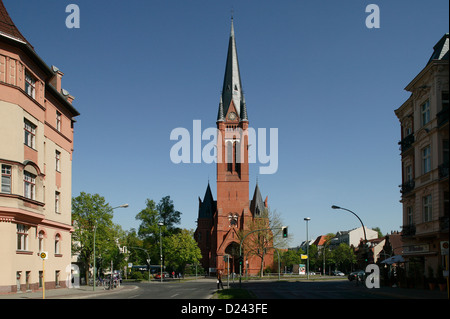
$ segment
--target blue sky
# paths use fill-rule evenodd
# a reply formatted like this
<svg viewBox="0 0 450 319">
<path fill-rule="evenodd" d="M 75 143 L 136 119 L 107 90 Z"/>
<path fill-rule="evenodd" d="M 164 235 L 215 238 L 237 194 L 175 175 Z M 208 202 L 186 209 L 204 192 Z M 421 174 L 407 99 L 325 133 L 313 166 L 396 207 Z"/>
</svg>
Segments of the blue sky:
<svg viewBox="0 0 450 319">
<path fill-rule="evenodd" d="M 278 128 L 279 148 L 277 174 L 258 175 L 258 163 L 251 166 L 250 175 L 250 197 L 253 193 L 257 177 L 263 197 L 268 195 L 270 208 L 280 213 L 292 236 L 291 247 L 306 239 L 304 217 L 310 217 L 309 232 L 311 239 L 322 234 L 359 227 L 359 221 L 348 212 L 331 210 L 330 205 L 340 205 L 356 212 L 367 227 L 380 227 L 383 233 L 401 229 L 402 219 L 399 186 L 401 182 L 401 160 L 397 143 L 400 138 L 399 123 L 394 112 L 410 95 L 403 89 L 425 65 L 435 44 L 449 30 L 448 0 L 418 1 L 351 0 L 331 1 L 270 0 L 216 1 L 209 0 L 121 1 L 3 0 L 14 22 L 45 62 L 64 71 L 63 85 L 76 99 L 73 104 L 81 114 L 75 126 L 75 149 L 73 159 L 73 196 L 82 191 L 101 194 L 113 207 L 129 202 L 130 208 L 115 211 L 114 221 L 126 230 L 140 225 L 134 218 L 149 198 L 157 201 L 169 194 L 182 215 L 181 227 L 195 229 L 198 210 L 198 196 L 203 198 L 209 178 L 214 196 L 216 191 L 216 169 L 214 164 L 173 164 L 168 153 L 174 144 L 169 137 L 174 128 L 183 127 L 192 132 L 193 120 L 202 120 L 202 128 L 214 127 L 223 80 L 230 27 L 230 11 L 234 9 L 234 22 L 241 75 L 250 124 L 254 128 Z M 66 29 L 66 6 L 72 3 L 78 4 L 81 12 L 79 29 Z M 380 29 L 368 29 L 365 24 L 367 4 L 376 3 L 380 9 Z"/>
</svg>

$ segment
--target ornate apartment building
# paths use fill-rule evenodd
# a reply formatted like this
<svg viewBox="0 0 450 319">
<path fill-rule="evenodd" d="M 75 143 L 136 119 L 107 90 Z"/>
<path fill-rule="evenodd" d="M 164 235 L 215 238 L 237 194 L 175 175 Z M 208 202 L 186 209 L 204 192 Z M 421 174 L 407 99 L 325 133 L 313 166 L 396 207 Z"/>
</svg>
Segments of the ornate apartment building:
<svg viewBox="0 0 450 319">
<path fill-rule="evenodd" d="M 9 293 L 30 291 L 42 289 L 45 281 L 45 288 L 64 287 L 70 271 L 71 261 L 71 197 L 74 118 L 80 114 L 72 105 L 73 97 L 60 86 L 63 73 L 54 66 L 50 67 L 40 58 L 32 46 L 17 28 L 11 19 L 2 1 L 0 0 L 0 163 L 1 175 L 0 200 L 0 293 Z M 47 252 L 48 259 L 44 262 L 38 257 L 39 252 Z"/>
<path fill-rule="evenodd" d="M 401 138 L 400 145 L 402 169 L 401 200 L 403 208 L 403 225 L 402 229 L 403 243 L 403 255 L 410 266 L 413 262 L 420 267 L 426 276 L 429 267 L 434 268 L 434 275 L 440 265 L 445 269 L 445 259 L 442 255 L 441 244 L 449 239 L 449 127 L 448 119 L 449 96 L 449 35 L 445 34 L 434 47 L 434 52 L 426 65 L 414 79 L 404 89 L 412 94 L 395 112 L 401 124 Z"/>
</svg>

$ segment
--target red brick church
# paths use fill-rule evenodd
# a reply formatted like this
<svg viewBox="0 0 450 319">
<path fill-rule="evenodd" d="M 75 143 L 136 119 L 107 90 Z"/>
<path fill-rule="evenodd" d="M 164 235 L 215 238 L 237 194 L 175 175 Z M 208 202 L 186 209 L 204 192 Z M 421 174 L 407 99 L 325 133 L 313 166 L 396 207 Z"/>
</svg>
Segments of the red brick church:
<svg viewBox="0 0 450 319">
<path fill-rule="evenodd" d="M 267 198 L 263 200 L 257 184 L 251 200 L 249 195 L 248 124 L 247 110 L 240 76 L 233 22 L 232 20 L 225 74 L 222 93 L 220 101 L 217 119 L 217 200 L 214 200 L 209 183 L 203 201 L 199 198 L 199 207 L 197 225 L 195 237 L 202 254 L 202 265 L 205 270 L 214 273 L 220 270 L 226 275 L 228 264 L 224 258 L 225 254 L 230 256 L 230 272 L 239 274 L 239 246 L 241 238 L 253 230 L 261 228 L 267 228 L 269 223 L 268 214 Z M 242 273 L 253 275 L 260 273 L 261 268 L 273 267 L 273 254 L 271 232 L 257 232 L 250 235 L 245 239 L 243 247 L 244 262 L 242 268 Z"/>
</svg>

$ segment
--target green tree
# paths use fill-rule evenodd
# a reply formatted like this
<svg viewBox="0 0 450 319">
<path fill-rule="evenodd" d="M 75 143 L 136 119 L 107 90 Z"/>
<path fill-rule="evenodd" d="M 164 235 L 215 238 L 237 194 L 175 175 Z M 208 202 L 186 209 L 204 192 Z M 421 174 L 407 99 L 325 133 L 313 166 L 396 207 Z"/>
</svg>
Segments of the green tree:
<svg viewBox="0 0 450 319">
<path fill-rule="evenodd" d="M 179 224 L 181 219 L 181 213 L 175 210 L 173 202 L 170 198 L 170 196 L 166 196 L 161 199 L 156 208 L 159 214 L 161 220 L 164 224 L 166 228 L 169 233 L 175 233 L 176 229 L 175 225 Z"/>
<path fill-rule="evenodd" d="M 106 202 L 104 198 L 98 194 L 91 195 L 82 191 L 79 196 L 72 199 L 72 215 L 74 230 L 72 237 L 72 250 L 73 254 L 78 254 L 78 258 L 85 270 L 86 282 L 88 282 L 89 272 L 89 267 L 93 262 L 94 232 L 96 236 L 96 251 L 100 252 L 111 246 L 113 239 L 111 229 L 113 229 L 113 223 L 112 221 L 113 215 L 111 206 Z"/>
<path fill-rule="evenodd" d="M 169 267 L 173 268 L 173 269 L 184 273 L 187 264 L 198 264 L 200 259 L 202 258 L 201 252 L 193 236 L 193 231 L 182 229 L 181 231 L 168 237 L 165 243 L 165 259 Z"/>
<path fill-rule="evenodd" d="M 301 255 L 304 252 L 300 249 L 301 250 L 288 250 L 282 253 L 281 260 L 282 258 L 282 267 L 286 266 L 287 267 L 291 269 L 292 268 L 294 264 L 302 264 Z"/>
<path fill-rule="evenodd" d="M 141 221 L 138 232 L 139 239 L 142 241 L 142 248 L 148 250 L 150 254 L 151 260 L 160 260 L 159 241 L 160 227 L 158 224 L 160 220 L 159 214 L 157 210 L 155 202 L 153 200 L 147 199 L 146 202 L 146 207 L 142 210 L 136 215 L 136 219 Z"/>
<path fill-rule="evenodd" d="M 142 248 L 146 249 L 149 253 L 152 261 L 160 260 L 160 231 L 162 235 L 162 242 L 163 254 L 164 260 L 166 253 L 166 243 L 167 238 L 180 231 L 175 225 L 179 223 L 181 214 L 180 212 L 175 210 L 172 199 L 170 201 L 170 195 L 162 198 L 160 202 L 157 205 L 153 200 L 147 199 L 146 202 L 146 207 L 136 215 L 136 219 L 141 221 L 138 232 L 138 236 L 142 241 Z M 164 226 L 158 226 L 161 221 Z"/>
<path fill-rule="evenodd" d="M 332 259 L 337 267 L 341 269 L 339 270 L 345 271 L 350 269 L 352 264 L 356 263 L 356 257 L 353 250 L 349 245 L 345 243 L 341 243 L 338 247 L 332 250 Z"/>
<path fill-rule="evenodd" d="M 308 250 L 308 257 L 310 261 L 309 262 L 310 271 L 317 270 L 318 267 L 320 267 L 322 260 L 321 260 L 319 255 L 318 248 L 316 245 L 309 245 Z"/>
<path fill-rule="evenodd" d="M 248 231 L 239 231 L 239 239 L 246 237 L 242 245 L 243 252 L 245 256 L 255 255 L 259 257 L 261 262 L 260 265 L 260 276 L 263 277 L 264 269 L 264 259 L 267 253 L 277 255 L 273 248 L 277 248 L 279 249 L 287 246 L 287 240 L 282 238 L 281 233 L 282 222 L 281 217 L 276 211 L 272 211 L 267 208 L 265 208 L 260 217 L 248 221 Z M 253 232 L 252 235 L 248 233 Z"/>
</svg>

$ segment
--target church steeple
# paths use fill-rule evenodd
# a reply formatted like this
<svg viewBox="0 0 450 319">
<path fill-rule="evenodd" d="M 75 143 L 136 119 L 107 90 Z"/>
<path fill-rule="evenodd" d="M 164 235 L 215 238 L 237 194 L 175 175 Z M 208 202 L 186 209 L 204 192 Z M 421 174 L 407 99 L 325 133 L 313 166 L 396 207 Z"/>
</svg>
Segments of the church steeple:
<svg viewBox="0 0 450 319">
<path fill-rule="evenodd" d="M 238 116 L 241 121 L 247 121 L 247 114 L 243 92 L 239 68 L 233 20 L 233 17 L 231 20 L 231 29 L 228 50 L 225 73 L 221 101 L 219 108 L 217 121 L 223 121 L 228 112 L 231 102 L 233 102 L 235 108 Z"/>
</svg>

